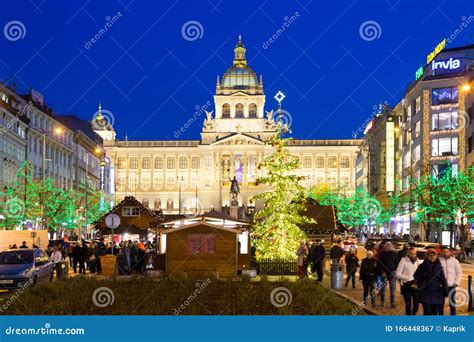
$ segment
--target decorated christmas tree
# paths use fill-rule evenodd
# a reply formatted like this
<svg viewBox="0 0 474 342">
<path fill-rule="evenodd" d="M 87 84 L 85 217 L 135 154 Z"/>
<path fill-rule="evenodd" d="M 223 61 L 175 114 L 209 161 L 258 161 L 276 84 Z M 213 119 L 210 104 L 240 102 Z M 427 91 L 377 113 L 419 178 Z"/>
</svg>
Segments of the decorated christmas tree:
<svg viewBox="0 0 474 342">
<path fill-rule="evenodd" d="M 253 235 L 255 243 L 257 259 L 266 258 L 295 258 L 298 245 L 306 236 L 301 227 L 306 224 L 316 222 L 303 214 L 306 209 L 306 202 L 307 194 L 305 188 L 298 183 L 305 177 L 296 175 L 295 170 L 300 166 L 298 157 L 291 155 L 286 146 L 291 142 L 291 138 L 284 138 L 283 135 L 289 132 L 289 128 L 278 121 L 275 134 L 268 142 L 275 150 L 273 154 L 265 158 L 259 167 L 264 170 L 265 175 L 257 180 L 257 184 L 265 185 L 268 191 L 258 194 L 255 199 L 264 201 L 264 208 L 258 211 L 255 216 L 255 224 Z"/>
</svg>

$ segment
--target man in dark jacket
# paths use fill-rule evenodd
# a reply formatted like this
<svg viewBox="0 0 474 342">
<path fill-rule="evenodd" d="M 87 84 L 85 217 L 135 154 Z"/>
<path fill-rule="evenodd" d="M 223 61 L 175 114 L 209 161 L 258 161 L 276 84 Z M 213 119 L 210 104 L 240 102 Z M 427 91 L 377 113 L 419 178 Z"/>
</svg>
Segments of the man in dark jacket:
<svg viewBox="0 0 474 342">
<path fill-rule="evenodd" d="M 397 267 L 402 258 L 407 256 L 410 246 L 406 241 L 403 245 L 403 248 L 398 252 L 397 261 Z"/>
<path fill-rule="evenodd" d="M 324 247 L 320 242 L 319 240 L 316 240 L 314 244 L 311 246 L 310 251 L 310 256 L 312 265 L 311 268 L 311 272 L 314 273 L 316 272 L 317 276 L 317 280 L 318 282 L 322 282 L 323 278 L 323 272 L 324 260 L 326 252 Z"/>
<path fill-rule="evenodd" d="M 81 253 L 81 246 L 79 243 L 75 243 L 73 247 L 72 248 L 72 265 L 74 273 L 77 273 L 77 266 L 78 266 Z"/>
<path fill-rule="evenodd" d="M 396 251 L 393 248 L 391 243 L 386 243 L 384 246 L 384 250 L 379 254 L 378 261 L 378 274 L 382 282 L 380 290 L 381 296 L 381 306 L 384 306 L 385 302 L 385 288 L 389 285 L 390 297 L 390 307 L 393 308 L 395 307 L 395 301 L 396 279 L 395 274 L 397 267 L 397 260 L 398 256 Z"/>
<path fill-rule="evenodd" d="M 437 253 L 433 248 L 427 251 L 426 259 L 423 262 L 417 269 L 414 276 L 417 286 L 420 291 L 420 301 L 423 306 L 424 315 L 443 315 L 443 307 L 444 299 L 448 294 L 448 287 L 442 267 L 437 255 Z"/>
<path fill-rule="evenodd" d="M 363 293 L 364 302 L 368 302 L 370 298 L 373 307 L 375 307 L 375 291 L 377 280 L 377 261 L 373 257 L 374 253 L 371 251 L 367 251 L 367 257 L 362 260 L 360 272 L 360 280 L 362 281 L 364 290 Z"/>
<path fill-rule="evenodd" d="M 343 251 L 339 244 L 335 243 L 334 243 L 330 250 L 330 258 L 332 259 L 332 263 L 339 263 L 343 255 Z"/>
</svg>

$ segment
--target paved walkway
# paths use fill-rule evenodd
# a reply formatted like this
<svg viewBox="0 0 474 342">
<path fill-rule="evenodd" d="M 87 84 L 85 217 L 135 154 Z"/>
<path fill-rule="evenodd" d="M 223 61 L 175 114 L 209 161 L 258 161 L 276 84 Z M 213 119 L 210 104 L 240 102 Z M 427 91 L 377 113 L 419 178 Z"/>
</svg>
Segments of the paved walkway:
<svg viewBox="0 0 474 342">
<path fill-rule="evenodd" d="M 381 302 L 379 293 L 376 298 L 376 308 L 373 310 L 370 302 L 367 306 L 363 306 L 363 288 L 362 283 L 359 279 L 359 272 L 357 272 L 356 283 L 356 289 L 351 289 L 351 281 L 348 288 L 344 288 L 340 290 L 334 291 L 344 297 L 361 306 L 361 310 L 365 308 L 374 314 L 381 315 L 405 315 L 405 310 L 404 301 L 400 291 L 400 286 L 398 283 L 396 289 L 395 300 L 396 308 L 391 308 L 387 307 L 389 304 L 389 289 L 387 288 L 385 293 L 386 299 L 385 307 L 380 307 Z M 472 275 L 474 278 L 474 264 L 461 264 L 463 272 L 462 282 L 459 288 L 467 290 L 467 281 L 468 275 Z M 330 261 L 326 259 L 325 268 L 325 274 L 322 285 L 326 287 L 330 288 Z M 474 315 L 474 312 L 467 312 L 467 295 L 466 298 L 465 304 L 458 307 L 457 312 L 458 315 Z M 358 256 L 361 261 L 365 256 L 365 249 L 359 247 L 358 252 Z M 447 302 L 444 312 L 446 316 L 449 314 L 449 307 Z M 343 286 L 346 280 L 345 265 L 344 267 L 344 273 Z M 418 314 L 422 316 L 423 312 L 421 304 Z"/>
</svg>

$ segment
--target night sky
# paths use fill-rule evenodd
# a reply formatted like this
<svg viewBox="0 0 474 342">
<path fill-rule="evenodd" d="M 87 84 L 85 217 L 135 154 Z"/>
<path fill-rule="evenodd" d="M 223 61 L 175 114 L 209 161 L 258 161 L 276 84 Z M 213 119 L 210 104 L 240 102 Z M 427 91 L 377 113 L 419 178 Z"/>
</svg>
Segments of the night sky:
<svg viewBox="0 0 474 342">
<path fill-rule="evenodd" d="M 474 43 L 474 18 L 459 31 L 460 26 L 474 13 L 473 0 L 379 1 L 258 1 L 252 0 L 230 1 L 214 0 L 164 1 L 123 0 L 117 1 L 83 1 L 18 0 L 5 2 L 0 13 L 0 26 L 4 29 L 0 38 L 0 79 L 11 84 L 15 78 L 19 91 L 26 92 L 30 86 L 44 94 L 45 102 L 59 114 L 73 114 L 91 120 L 101 100 L 103 109 L 113 116 L 118 139 L 124 139 L 127 132 L 129 139 L 175 139 L 174 134 L 194 113 L 196 107 L 213 101 L 217 75 L 222 75 L 231 64 L 238 35 L 242 34 L 249 64 L 258 75 L 262 74 L 266 99 L 266 110 L 276 109 L 274 95 L 279 89 L 287 95 L 282 106 L 291 114 L 293 136 L 303 139 L 326 139 L 349 138 L 374 113 L 374 108 L 380 101 L 394 107 L 402 97 L 406 86 L 413 81 L 416 70 L 438 43 L 458 31 L 448 47 L 467 45 Z M 181 135 L 179 139 L 199 139 L 203 116 Z M 20 28 L 20 35 L 6 31 L 9 23 Z M 111 23 L 105 32 L 99 33 L 107 23 Z M 191 25 L 189 32 L 182 28 L 186 25 Z M 193 36 L 193 24 L 199 32 Z M 96 34 L 100 39 L 90 42 Z"/>
</svg>

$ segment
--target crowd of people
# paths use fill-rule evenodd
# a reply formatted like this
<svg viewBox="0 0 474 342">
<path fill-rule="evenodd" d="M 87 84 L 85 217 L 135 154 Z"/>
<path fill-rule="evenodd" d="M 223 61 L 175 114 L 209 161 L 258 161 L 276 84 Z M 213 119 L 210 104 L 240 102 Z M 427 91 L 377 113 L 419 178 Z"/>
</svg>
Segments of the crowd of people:
<svg viewBox="0 0 474 342">
<path fill-rule="evenodd" d="M 395 298 L 398 283 L 404 301 L 406 315 L 417 315 L 421 303 L 424 315 L 443 315 L 446 300 L 449 300 L 450 315 L 456 315 L 456 288 L 460 285 L 462 277 L 462 270 L 459 262 L 451 253 L 449 247 L 441 247 L 440 254 L 434 249 L 428 249 L 424 260 L 418 258 L 417 251 L 406 242 L 401 250 L 397 250 L 394 244 L 388 242 L 377 246 L 372 250 L 367 250 L 366 257 L 360 261 L 355 249 L 351 249 L 345 254 L 339 243 L 334 243 L 329 252 L 329 257 L 334 265 L 344 262 L 346 273 L 345 288 L 351 284 L 352 288 L 356 288 L 356 275 L 359 268 L 359 278 L 363 288 L 363 300 L 365 304 L 371 303 L 375 309 L 378 297 L 380 300 L 380 307 L 384 307 L 388 301 L 390 309 L 396 307 Z M 316 240 L 308 243 L 301 242 L 297 251 L 298 274 L 301 279 L 308 276 L 308 270 L 316 276 L 318 282 L 322 282 L 326 251 L 320 240 Z M 388 300 L 386 296 L 388 291 Z"/>
</svg>

